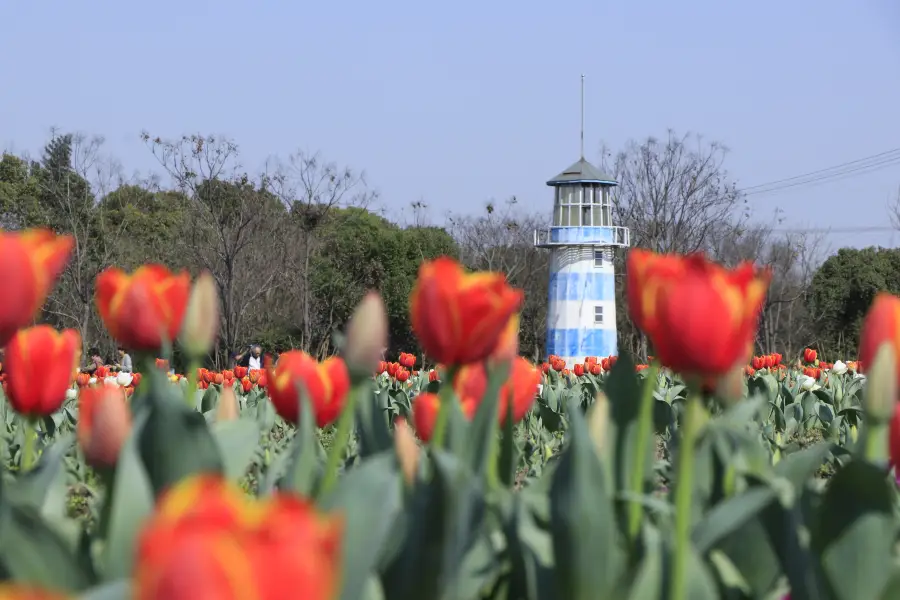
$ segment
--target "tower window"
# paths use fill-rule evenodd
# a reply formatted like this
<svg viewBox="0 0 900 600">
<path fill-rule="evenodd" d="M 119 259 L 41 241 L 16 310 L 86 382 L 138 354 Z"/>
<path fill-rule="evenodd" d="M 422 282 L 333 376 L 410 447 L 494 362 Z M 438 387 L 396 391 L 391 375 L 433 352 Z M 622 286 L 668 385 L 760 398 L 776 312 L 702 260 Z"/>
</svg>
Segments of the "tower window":
<svg viewBox="0 0 900 600">
<path fill-rule="evenodd" d="M 603 250 L 594 250 L 594 268 L 603 268 Z"/>
<path fill-rule="evenodd" d="M 603 324 L 603 305 L 598 305 L 594 307 L 594 324 Z"/>
</svg>

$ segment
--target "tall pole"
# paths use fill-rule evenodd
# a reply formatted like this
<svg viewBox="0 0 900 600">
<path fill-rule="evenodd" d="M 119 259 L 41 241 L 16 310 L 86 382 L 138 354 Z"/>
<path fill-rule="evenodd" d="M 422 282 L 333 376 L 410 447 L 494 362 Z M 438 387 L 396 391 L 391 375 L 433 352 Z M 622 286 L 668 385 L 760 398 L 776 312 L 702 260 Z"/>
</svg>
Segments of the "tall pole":
<svg viewBox="0 0 900 600">
<path fill-rule="evenodd" d="M 581 116 L 580 139 L 580 156 L 583 161 L 584 157 L 584 88 L 585 76 L 583 73 L 581 76 Z"/>
</svg>

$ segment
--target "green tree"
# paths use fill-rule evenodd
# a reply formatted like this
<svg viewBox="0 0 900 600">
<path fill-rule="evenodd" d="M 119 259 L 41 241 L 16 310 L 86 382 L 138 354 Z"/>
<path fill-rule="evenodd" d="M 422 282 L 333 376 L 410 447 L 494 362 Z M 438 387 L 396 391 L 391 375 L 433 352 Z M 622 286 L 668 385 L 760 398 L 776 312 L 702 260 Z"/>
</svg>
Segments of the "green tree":
<svg viewBox="0 0 900 600">
<path fill-rule="evenodd" d="M 813 276 L 808 299 L 810 310 L 815 320 L 815 329 L 820 341 L 820 348 L 827 356 L 844 357 L 855 356 L 858 347 L 861 324 L 876 294 L 881 291 L 900 293 L 900 250 L 869 247 L 864 249 L 843 248 L 824 262 Z"/>
</svg>

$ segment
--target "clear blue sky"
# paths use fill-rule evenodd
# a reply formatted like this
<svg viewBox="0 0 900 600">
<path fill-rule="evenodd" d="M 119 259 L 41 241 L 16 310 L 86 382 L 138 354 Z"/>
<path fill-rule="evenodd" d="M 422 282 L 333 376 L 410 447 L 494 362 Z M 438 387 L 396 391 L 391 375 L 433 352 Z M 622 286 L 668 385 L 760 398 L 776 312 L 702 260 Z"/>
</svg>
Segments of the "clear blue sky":
<svg viewBox="0 0 900 600">
<path fill-rule="evenodd" d="M 529 209 L 549 208 L 550 194 L 543 182 L 578 158 L 579 75 L 587 74 L 587 155 L 597 163 L 601 142 L 618 149 L 627 139 L 664 134 L 667 128 L 697 132 L 731 147 L 727 166 L 740 185 L 751 185 L 811 171 L 900 146 L 900 4 L 895 0 L 701 0 L 559 1 L 331 2 L 158 0 L 154 2 L 10 0 L 0 6 L 0 147 L 37 153 L 52 127 L 102 134 L 130 173 L 158 168 L 137 136 L 142 129 L 166 137 L 193 132 L 226 134 L 240 143 L 246 167 L 259 167 L 268 156 L 302 148 L 365 171 L 388 209 L 398 212 L 420 198 L 430 204 L 433 221 L 448 211 L 478 211 L 488 199 L 516 195 Z M 765 220 L 780 205 L 791 227 L 887 225 L 886 206 L 900 185 L 900 165 L 873 174 L 753 199 L 754 215 Z M 832 245 L 893 244 L 900 236 L 887 234 L 833 234 Z"/>
</svg>

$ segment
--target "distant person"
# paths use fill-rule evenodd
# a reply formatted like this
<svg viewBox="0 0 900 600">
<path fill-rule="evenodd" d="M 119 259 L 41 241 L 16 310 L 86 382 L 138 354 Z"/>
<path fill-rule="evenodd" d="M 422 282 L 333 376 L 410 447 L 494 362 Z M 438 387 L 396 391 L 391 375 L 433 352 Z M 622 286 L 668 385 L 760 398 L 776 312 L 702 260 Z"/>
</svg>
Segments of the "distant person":
<svg viewBox="0 0 900 600">
<path fill-rule="evenodd" d="M 100 354 L 99 348 L 91 348 L 88 353 L 90 358 L 89 361 L 88 366 L 82 369 L 81 372 L 93 375 L 96 371 L 98 367 L 104 366 L 104 362 Z"/>
<path fill-rule="evenodd" d="M 235 362 L 236 366 L 241 366 L 252 370 L 255 369 L 262 369 L 262 348 L 258 343 L 250 346 L 247 350 L 235 356 Z"/>
<path fill-rule="evenodd" d="M 116 369 L 120 372 L 130 373 L 133 372 L 133 363 L 132 359 L 124 347 L 120 346 L 117 349 L 118 355 L 118 359 L 115 363 Z"/>
</svg>

